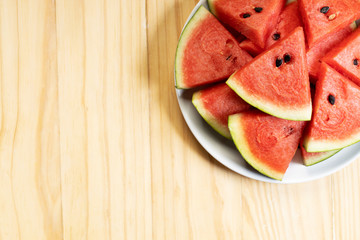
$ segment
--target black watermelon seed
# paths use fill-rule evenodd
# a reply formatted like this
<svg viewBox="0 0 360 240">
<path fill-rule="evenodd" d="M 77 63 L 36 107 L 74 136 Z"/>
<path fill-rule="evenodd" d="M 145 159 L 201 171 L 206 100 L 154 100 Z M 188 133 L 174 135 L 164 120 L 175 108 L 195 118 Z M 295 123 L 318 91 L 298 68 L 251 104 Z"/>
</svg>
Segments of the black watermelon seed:
<svg viewBox="0 0 360 240">
<path fill-rule="evenodd" d="M 255 12 L 260 13 L 262 12 L 263 8 L 261 7 L 256 7 L 254 8 Z"/>
<path fill-rule="evenodd" d="M 334 105 L 335 103 L 335 97 L 334 96 L 330 94 L 328 97 L 328 100 L 331 105 Z"/>
<path fill-rule="evenodd" d="M 249 18 L 251 15 L 252 14 L 246 13 L 241 16 L 244 18 Z"/>
<path fill-rule="evenodd" d="M 286 63 L 290 62 L 291 58 L 292 57 L 288 54 L 285 54 L 284 57 L 284 62 Z"/>
<path fill-rule="evenodd" d="M 320 11 L 321 13 L 325 14 L 329 11 L 330 7 L 329 6 L 325 6 L 321 8 Z"/>
<path fill-rule="evenodd" d="M 274 41 L 275 39 L 275 41 L 279 39 L 280 38 L 280 34 L 279 33 L 275 33 L 275 35 L 274 33 L 272 37 Z"/>
<path fill-rule="evenodd" d="M 358 59 L 354 59 L 353 62 L 353 63 L 356 67 L 359 63 L 358 64 Z"/>
<path fill-rule="evenodd" d="M 280 67 L 282 65 L 283 61 L 283 59 L 281 59 L 277 58 L 276 61 L 276 67 Z"/>
<path fill-rule="evenodd" d="M 232 56 L 233 55 L 229 55 L 226 59 L 228 61 Z"/>
</svg>

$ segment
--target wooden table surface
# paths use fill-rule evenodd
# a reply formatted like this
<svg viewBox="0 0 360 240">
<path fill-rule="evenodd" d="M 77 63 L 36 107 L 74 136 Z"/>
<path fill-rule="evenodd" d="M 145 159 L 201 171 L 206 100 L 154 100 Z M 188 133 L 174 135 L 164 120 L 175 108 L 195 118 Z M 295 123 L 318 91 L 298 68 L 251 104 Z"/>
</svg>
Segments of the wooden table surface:
<svg viewBox="0 0 360 240">
<path fill-rule="evenodd" d="M 360 239 L 360 169 L 359 160 L 333 175 L 313 182 L 290 185 L 269 184 L 248 179 L 229 170 L 218 163 L 200 146 L 187 127 L 179 109 L 174 91 L 173 68 L 175 50 L 182 27 L 195 4 L 194 0 L 0 0 L 0 236 L 0 240 L 31 239 L 130 239 L 202 239 Z"/>
</svg>

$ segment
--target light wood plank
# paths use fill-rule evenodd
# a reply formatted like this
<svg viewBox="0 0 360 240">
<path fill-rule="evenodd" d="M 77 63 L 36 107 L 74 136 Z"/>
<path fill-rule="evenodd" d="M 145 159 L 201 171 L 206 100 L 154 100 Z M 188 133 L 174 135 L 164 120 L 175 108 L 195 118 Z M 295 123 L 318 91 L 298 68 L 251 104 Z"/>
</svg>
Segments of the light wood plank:
<svg viewBox="0 0 360 240">
<path fill-rule="evenodd" d="M 1 148 L 0 154 L 1 164 L 1 210 L 0 239 L 62 239 L 61 197 L 60 190 L 60 169 L 57 89 L 55 7 L 53 1 L 41 0 L 20 0 L 18 1 L 0 1 L 1 17 L 1 99 L 2 107 Z"/>
<path fill-rule="evenodd" d="M 340 171 L 333 176 L 333 195 L 334 201 L 333 205 L 334 211 L 334 227 L 335 239 L 360 239 L 360 205 L 359 207 L 360 197 L 359 186 L 360 182 L 360 178 L 359 174 L 360 170 L 359 158 L 356 161 L 345 168 L 344 170 Z"/>
<path fill-rule="evenodd" d="M 59 73 L 60 126 L 62 169 L 62 193 L 63 201 L 64 233 L 65 239 L 149 239 L 151 235 L 151 199 L 149 125 L 149 99 L 148 94 L 145 1 L 90 0 L 92 1 L 57 0 L 57 17 Z"/>
<path fill-rule="evenodd" d="M 64 239 L 87 239 L 88 204 L 87 191 L 88 187 L 87 164 L 86 128 L 85 117 L 84 94 L 83 88 L 85 83 L 84 74 L 84 47 L 85 49 L 84 35 L 83 6 L 81 1 L 57 1 L 56 6 L 58 73 L 59 109 L 60 145 L 61 168 L 61 172 L 63 223 Z"/>
<path fill-rule="evenodd" d="M 242 239 L 333 239 L 332 228 L 332 206 L 331 183 L 331 177 L 327 177 L 323 179 L 306 183 L 288 185 L 270 184 L 260 182 L 248 179 L 244 179 L 242 186 L 243 190 L 243 211 L 244 225 L 242 235 Z"/>
<path fill-rule="evenodd" d="M 18 70 L 19 54 L 18 43 L 19 45 L 18 32 L 18 20 L 17 5 L 15 1 L 0 0 L 0 59 L 1 105 L 0 150 L 0 185 L 2 189 L 0 192 L 0 222 L 0 239 L 19 239 L 21 233 L 18 219 L 16 206 L 14 201 L 12 173 L 13 169 L 12 164 L 13 160 L 14 142 L 18 111 L 18 93 L 19 75 Z"/>
</svg>

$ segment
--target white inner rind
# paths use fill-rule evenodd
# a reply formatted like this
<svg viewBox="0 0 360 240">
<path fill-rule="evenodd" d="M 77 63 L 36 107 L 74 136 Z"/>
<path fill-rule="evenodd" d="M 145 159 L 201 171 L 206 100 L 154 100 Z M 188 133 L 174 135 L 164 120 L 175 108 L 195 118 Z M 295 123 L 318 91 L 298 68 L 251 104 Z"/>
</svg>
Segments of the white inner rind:
<svg viewBox="0 0 360 240">
<path fill-rule="evenodd" d="M 312 138 L 307 137 L 304 141 L 304 148 L 305 148 L 307 152 L 323 152 L 335 150 L 339 150 L 354 144 L 360 141 L 360 132 L 351 135 L 349 138 L 336 140 L 337 139 L 321 140 L 316 140 Z"/>
</svg>

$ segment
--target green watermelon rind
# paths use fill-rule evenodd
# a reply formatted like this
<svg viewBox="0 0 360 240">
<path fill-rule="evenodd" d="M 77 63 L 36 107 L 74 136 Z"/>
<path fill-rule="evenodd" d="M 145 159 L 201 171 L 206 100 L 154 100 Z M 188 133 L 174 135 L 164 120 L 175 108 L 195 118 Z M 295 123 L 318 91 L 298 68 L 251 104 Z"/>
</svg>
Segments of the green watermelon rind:
<svg viewBox="0 0 360 240">
<path fill-rule="evenodd" d="M 229 130 L 227 126 L 225 126 L 218 121 L 210 112 L 206 110 L 206 108 L 203 103 L 201 97 L 201 91 L 199 91 L 194 93 L 192 98 L 192 102 L 195 107 L 204 120 L 217 132 L 221 135 L 231 140 L 231 135 Z"/>
<path fill-rule="evenodd" d="M 194 29 L 201 24 L 204 19 L 208 17 L 210 13 L 207 11 L 205 7 L 201 5 L 194 14 L 189 21 L 182 32 L 180 36 L 180 37 L 176 51 L 175 62 L 175 87 L 178 89 L 187 89 L 191 88 L 189 87 L 184 83 L 181 69 L 182 67 L 183 53 L 188 41 L 192 34 L 192 30 Z"/>
<path fill-rule="evenodd" d="M 339 150 L 335 150 L 331 151 L 323 152 L 319 155 L 307 158 L 305 159 L 303 156 L 303 161 L 306 166 L 311 166 L 318 163 L 323 161 L 333 156 L 341 150 L 340 148 Z"/>
<path fill-rule="evenodd" d="M 360 142 L 360 129 L 359 132 L 355 134 L 352 134 L 350 138 L 338 140 L 317 140 L 307 137 L 305 137 L 304 142 L 303 144 L 306 151 L 311 153 L 312 152 L 323 152 L 336 150 L 340 150 L 344 148 L 348 147 L 359 142 Z"/>
<path fill-rule="evenodd" d="M 228 125 L 231 135 L 236 147 L 246 162 L 252 166 L 255 169 L 264 175 L 269 177 L 273 179 L 281 181 L 284 175 L 285 174 L 272 169 L 268 165 L 264 164 L 251 153 L 250 148 L 248 144 L 245 135 L 244 128 L 241 124 L 240 120 L 242 113 L 238 114 L 230 115 L 228 119 Z"/>
<path fill-rule="evenodd" d="M 241 85 L 237 84 L 237 81 L 233 78 L 236 73 L 232 74 L 226 82 L 227 85 L 232 89 L 245 101 L 251 105 L 270 115 L 280 118 L 288 120 L 299 121 L 311 121 L 312 106 L 311 102 L 306 106 L 299 108 L 293 108 L 295 107 L 290 105 L 288 109 L 277 105 L 270 102 L 266 100 L 261 99 L 261 96 L 256 96 L 252 94 L 247 92 Z"/>
<path fill-rule="evenodd" d="M 209 10 L 213 15 L 218 16 L 217 12 L 216 11 L 214 3 L 217 1 L 215 0 L 207 0 L 207 5 L 208 3 Z"/>
<path fill-rule="evenodd" d="M 216 13 L 215 8 L 213 2 L 215 2 L 215 0 L 207 0 L 207 3 L 209 7 L 210 12 L 214 14 L 216 17 Z"/>
</svg>

